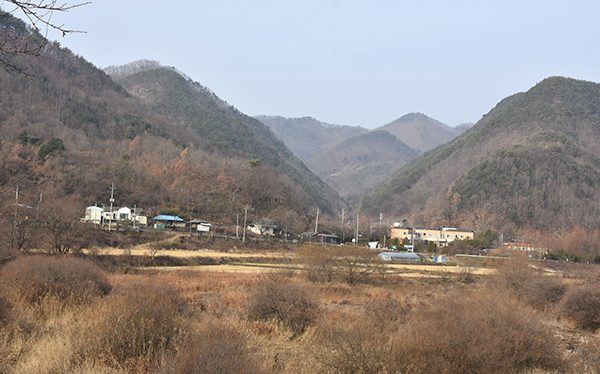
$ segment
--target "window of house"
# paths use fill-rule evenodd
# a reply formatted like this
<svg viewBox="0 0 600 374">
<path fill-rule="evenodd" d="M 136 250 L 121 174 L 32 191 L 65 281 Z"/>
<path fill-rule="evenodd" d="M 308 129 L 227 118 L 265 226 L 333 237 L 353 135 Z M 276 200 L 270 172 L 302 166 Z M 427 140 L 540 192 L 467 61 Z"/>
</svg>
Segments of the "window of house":
<svg viewBox="0 0 600 374">
<path fill-rule="evenodd" d="M 464 237 L 464 235 L 459 236 L 461 237 L 462 240 Z"/>
</svg>

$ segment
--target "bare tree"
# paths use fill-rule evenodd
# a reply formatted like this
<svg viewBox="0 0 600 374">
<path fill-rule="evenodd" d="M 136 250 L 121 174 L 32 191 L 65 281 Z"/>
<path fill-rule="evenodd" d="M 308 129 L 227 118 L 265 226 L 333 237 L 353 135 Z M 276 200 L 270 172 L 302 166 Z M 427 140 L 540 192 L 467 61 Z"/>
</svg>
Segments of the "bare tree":
<svg viewBox="0 0 600 374">
<path fill-rule="evenodd" d="M 59 199 L 49 200 L 43 210 L 42 215 L 45 221 L 44 227 L 47 234 L 46 241 L 48 245 L 47 252 L 58 254 L 64 254 L 68 253 L 72 250 L 79 250 L 84 244 L 84 238 L 82 234 L 82 228 L 79 223 L 78 215 L 81 211 L 79 205 L 73 199 L 65 198 Z"/>
<path fill-rule="evenodd" d="M 64 25 L 56 24 L 52 21 L 52 15 L 56 12 L 67 12 L 72 9 L 88 4 L 90 2 L 78 3 L 71 5 L 64 3 L 60 3 L 56 0 L 40 0 L 36 1 L 30 0 L 4 0 L 0 12 L 0 17 L 5 18 L 13 15 L 22 14 L 30 23 L 32 27 L 19 27 L 3 25 L 0 29 L 0 66 L 9 73 L 29 77 L 33 76 L 27 72 L 28 67 L 22 66 L 15 62 L 14 58 L 20 55 L 40 56 L 44 48 L 48 42 L 46 38 L 41 35 L 40 31 L 44 31 L 46 37 L 48 30 L 53 29 L 61 32 L 63 36 L 70 33 L 81 32 L 65 28 Z"/>
</svg>

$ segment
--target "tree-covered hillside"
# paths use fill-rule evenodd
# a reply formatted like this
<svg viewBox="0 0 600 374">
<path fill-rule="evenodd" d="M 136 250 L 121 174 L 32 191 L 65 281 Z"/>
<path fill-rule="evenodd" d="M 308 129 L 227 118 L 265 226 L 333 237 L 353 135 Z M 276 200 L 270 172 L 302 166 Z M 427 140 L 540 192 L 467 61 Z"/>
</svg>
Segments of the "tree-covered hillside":
<svg viewBox="0 0 600 374">
<path fill-rule="evenodd" d="M 312 170 L 344 197 L 360 196 L 370 189 L 383 182 L 408 161 L 420 153 L 416 150 L 411 148 L 386 131 L 378 130 L 347 139 L 323 154 L 308 161 L 307 165 Z"/>
<path fill-rule="evenodd" d="M 432 149 L 451 140 L 463 130 L 462 126 L 457 129 L 453 128 L 425 115 L 421 113 L 409 113 L 391 122 L 376 129 L 387 131 L 409 146 L 422 152 Z"/>
<path fill-rule="evenodd" d="M 27 79 L 0 70 L 0 191 L 0 214 L 14 214 L 15 189 L 19 184 L 19 203 L 29 207 L 36 206 L 41 193 L 44 197 L 39 210 L 39 219 L 43 220 L 44 207 L 73 207 L 68 214 L 74 218 L 83 215 L 84 206 L 109 204 L 109 187 L 115 182 L 115 206 L 136 206 L 151 216 L 162 211 L 227 223 L 235 222 L 236 216 L 248 203 L 250 219 L 268 217 L 291 228 L 304 229 L 304 215 L 317 203 L 322 211 L 340 211 L 343 203 L 339 196 L 295 158 L 282 142 L 278 142 L 266 126 L 226 105 L 207 90 L 170 70 L 145 71 L 145 77 L 155 77 L 156 81 L 147 80 L 149 89 L 156 89 L 165 104 L 161 111 L 125 89 L 104 72 L 57 43 L 48 43 L 43 51 L 45 59 L 25 55 L 15 60 L 37 78 Z M 0 21 L 21 22 L 9 16 L 3 16 Z M 195 105 L 200 95 L 207 95 L 201 105 Z M 202 116 L 208 120 L 200 123 L 195 116 Z M 31 217 L 30 212 L 23 210 L 23 216 Z"/>
<path fill-rule="evenodd" d="M 116 79 L 133 96 L 138 97 L 155 111 L 163 115 L 171 121 L 195 133 L 214 147 L 229 155 L 257 160 L 272 167 L 278 172 L 290 179 L 303 191 L 302 201 L 308 205 L 318 204 L 326 212 L 333 213 L 341 210 L 344 204 L 338 194 L 311 172 L 263 123 L 240 112 L 220 99 L 216 95 L 197 83 L 168 68 L 142 70 Z"/>
<path fill-rule="evenodd" d="M 414 159 L 396 173 L 391 182 L 381 186 L 374 193 L 363 200 L 362 207 L 367 211 L 383 210 L 393 215 L 412 218 L 415 222 L 437 226 L 462 225 L 473 228 L 510 226 L 516 228 L 525 226 L 568 229 L 578 225 L 592 226 L 600 223 L 594 201 L 600 198 L 595 187 L 600 164 L 596 161 L 600 152 L 600 84 L 560 77 L 553 77 L 544 80 L 525 93 L 514 95 L 502 101 L 472 128 L 449 143 L 438 147 Z"/>
<path fill-rule="evenodd" d="M 368 129 L 356 126 L 333 125 L 321 122 L 311 117 L 295 118 L 287 118 L 276 116 L 263 116 L 255 117 L 268 126 L 274 134 L 286 144 L 289 149 L 293 151 L 296 156 L 305 162 L 318 156 L 326 152 L 345 140 L 355 136 L 367 133 Z"/>
</svg>

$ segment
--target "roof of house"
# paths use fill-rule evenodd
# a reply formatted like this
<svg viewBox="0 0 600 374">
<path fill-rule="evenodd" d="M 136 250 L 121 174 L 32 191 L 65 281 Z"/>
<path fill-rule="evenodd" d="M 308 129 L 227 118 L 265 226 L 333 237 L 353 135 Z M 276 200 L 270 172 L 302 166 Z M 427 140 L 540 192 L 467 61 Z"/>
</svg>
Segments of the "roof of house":
<svg viewBox="0 0 600 374">
<path fill-rule="evenodd" d="M 160 215 L 155 217 L 154 216 L 154 220 L 163 221 L 185 222 L 187 222 L 181 218 L 177 216 L 167 215 Z"/>
<path fill-rule="evenodd" d="M 198 219 L 191 219 L 193 220 L 188 221 L 188 223 L 195 224 L 200 224 L 210 226 L 212 225 L 207 221 Z"/>
</svg>

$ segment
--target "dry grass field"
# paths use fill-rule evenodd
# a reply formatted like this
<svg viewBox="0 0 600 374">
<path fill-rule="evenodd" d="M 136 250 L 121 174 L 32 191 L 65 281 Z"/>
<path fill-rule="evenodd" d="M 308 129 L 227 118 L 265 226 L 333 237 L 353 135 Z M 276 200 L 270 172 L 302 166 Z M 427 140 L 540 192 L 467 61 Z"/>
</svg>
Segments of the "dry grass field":
<svg viewBox="0 0 600 374">
<path fill-rule="evenodd" d="M 395 264 L 389 267 L 353 262 L 351 256 L 343 257 L 317 248 L 302 248 L 286 256 L 297 255 L 298 261 L 287 265 L 265 262 L 169 269 L 145 268 L 128 273 L 106 271 L 92 255 L 81 258 L 69 256 L 20 255 L 0 267 L 0 372 L 5 373 L 349 373 L 600 373 L 598 329 L 600 325 L 600 270 L 596 266 L 574 264 L 546 271 L 537 264 L 535 269 L 522 258 L 490 264 L 438 267 Z M 239 258 L 258 258 L 256 253 L 238 253 Z M 218 271 L 221 266 L 241 271 Z"/>
</svg>

